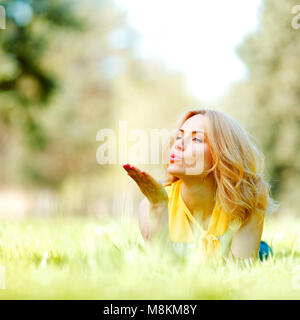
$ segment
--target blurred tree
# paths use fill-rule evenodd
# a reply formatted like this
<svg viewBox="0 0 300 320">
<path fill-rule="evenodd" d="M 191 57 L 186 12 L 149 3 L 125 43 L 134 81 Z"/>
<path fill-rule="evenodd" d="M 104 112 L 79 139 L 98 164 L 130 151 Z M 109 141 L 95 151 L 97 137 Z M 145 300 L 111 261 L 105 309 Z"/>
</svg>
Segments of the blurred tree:
<svg viewBox="0 0 300 320">
<path fill-rule="evenodd" d="M 47 141 L 47 136 L 45 131 L 39 122 L 35 120 L 34 113 L 35 109 L 49 105 L 49 100 L 58 84 L 58 79 L 51 71 L 44 62 L 44 55 L 49 46 L 50 34 L 61 32 L 67 28 L 77 30 L 83 29 L 83 23 L 75 16 L 74 9 L 77 4 L 69 0 L 60 1 L 34 0 L 7 0 L 2 2 L 6 9 L 7 26 L 6 29 L 1 31 L 0 49 L 1 55 L 0 84 L 0 96 L 2 100 L 2 105 L 0 111 L 0 119 L 8 126 L 19 126 L 21 129 L 29 146 L 34 149 L 41 150 L 45 148 Z"/>
<path fill-rule="evenodd" d="M 44 129 L 48 137 L 42 152 L 22 144 L 23 134 L 16 134 L 16 130 L 4 130 L 1 138 L 7 147 L 2 154 L 3 171 L 2 176 L 4 182 L 27 182 L 39 186 L 43 185 L 54 187 L 75 197 L 78 203 L 88 203 L 92 196 L 97 197 L 100 193 L 109 200 L 109 193 L 113 192 L 119 179 L 113 179 L 120 174 L 121 165 L 109 166 L 99 166 L 96 160 L 96 151 L 99 145 L 96 141 L 96 133 L 103 128 L 110 128 L 118 130 L 118 120 L 125 120 L 134 128 L 157 128 L 174 125 L 181 109 L 196 102 L 187 95 L 183 76 L 166 68 L 162 62 L 141 59 L 135 54 L 139 39 L 137 33 L 128 23 L 126 13 L 122 11 L 111 0 L 89 0 L 76 4 L 76 19 L 84 22 L 84 29 L 80 34 L 70 31 L 58 32 L 56 28 L 46 29 L 40 21 L 35 32 L 45 35 L 47 42 L 47 48 L 40 59 L 42 68 L 61 82 L 54 95 L 45 101 L 46 108 L 38 108 L 35 103 L 25 108 L 39 125 Z M 14 97 L 15 108 L 7 92 L 2 92 L 3 105 L 11 114 L 11 122 L 17 126 L 20 122 L 19 110 L 21 102 Z M 22 86 L 24 95 L 31 97 L 36 92 L 31 80 L 26 80 Z M 7 71 L 13 74 L 14 66 L 6 59 L 4 65 Z"/>
<path fill-rule="evenodd" d="M 237 49 L 240 58 L 245 62 L 247 69 L 247 76 L 245 80 L 234 85 L 224 100 L 224 104 L 238 117 L 243 120 L 251 132 L 255 132 L 255 138 L 262 142 L 262 149 L 266 156 L 266 164 L 267 174 L 272 186 L 273 196 L 278 199 L 285 199 L 296 210 L 299 199 L 297 195 L 300 175 L 300 56 L 300 31 L 292 27 L 292 21 L 296 14 L 291 11 L 298 4 L 296 0 L 289 0 L 285 1 L 279 0 L 263 0 L 260 9 L 260 23 L 256 30 L 247 36 Z"/>
</svg>

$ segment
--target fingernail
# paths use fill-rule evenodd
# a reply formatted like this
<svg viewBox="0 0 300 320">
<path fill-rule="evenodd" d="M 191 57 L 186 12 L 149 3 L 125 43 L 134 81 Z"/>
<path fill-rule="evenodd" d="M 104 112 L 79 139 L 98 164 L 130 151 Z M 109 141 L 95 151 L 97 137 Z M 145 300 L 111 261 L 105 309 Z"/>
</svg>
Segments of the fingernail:
<svg viewBox="0 0 300 320">
<path fill-rule="evenodd" d="M 122 168 L 126 169 L 130 168 L 130 165 L 128 164 L 126 164 L 122 166 L 124 167 Z"/>
<path fill-rule="evenodd" d="M 145 172 L 144 171 L 140 172 L 144 175 L 145 175 Z"/>
</svg>

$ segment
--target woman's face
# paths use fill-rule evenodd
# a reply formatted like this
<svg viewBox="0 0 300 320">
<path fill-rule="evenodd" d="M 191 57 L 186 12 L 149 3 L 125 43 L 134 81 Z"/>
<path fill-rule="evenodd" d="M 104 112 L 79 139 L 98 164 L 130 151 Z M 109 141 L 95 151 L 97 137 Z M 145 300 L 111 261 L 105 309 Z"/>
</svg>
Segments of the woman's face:
<svg viewBox="0 0 300 320">
<path fill-rule="evenodd" d="M 197 114 L 187 119 L 175 135 L 175 140 L 171 148 L 170 159 L 168 169 L 168 173 L 178 177 L 185 175 L 201 175 L 203 171 L 211 168 L 212 164 L 212 159 L 209 145 L 208 145 L 205 133 L 206 133 L 206 124 L 207 118 L 201 114 Z"/>
</svg>

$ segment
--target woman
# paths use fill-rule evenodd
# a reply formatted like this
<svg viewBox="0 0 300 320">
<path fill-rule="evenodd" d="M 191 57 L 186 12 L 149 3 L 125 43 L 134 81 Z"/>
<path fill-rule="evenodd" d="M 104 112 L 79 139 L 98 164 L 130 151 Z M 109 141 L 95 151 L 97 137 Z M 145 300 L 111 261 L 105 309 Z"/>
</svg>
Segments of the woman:
<svg viewBox="0 0 300 320">
<path fill-rule="evenodd" d="M 271 252 L 271 248 L 261 240 L 265 212 L 272 212 L 277 209 L 279 205 L 270 197 L 270 185 L 264 180 L 263 175 L 264 156 L 256 147 L 245 130 L 231 117 L 219 111 L 208 109 L 187 111 L 180 120 L 174 136 L 171 137 L 170 156 L 167 166 L 168 180 L 162 185 L 148 174 L 128 165 L 122 166 L 135 181 L 145 196 L 139 205 L 139 220 L 141 232 L 145 240 L 149 240 L 168 226 L 170 240 L 177 245 L 201 244 L 206 256 L 214 256 L 219 253 L 224 259 L 234 260 L 240 258 L 251 258 L 255 259 L 259 256 L 261 260 Z"/>
</svg>

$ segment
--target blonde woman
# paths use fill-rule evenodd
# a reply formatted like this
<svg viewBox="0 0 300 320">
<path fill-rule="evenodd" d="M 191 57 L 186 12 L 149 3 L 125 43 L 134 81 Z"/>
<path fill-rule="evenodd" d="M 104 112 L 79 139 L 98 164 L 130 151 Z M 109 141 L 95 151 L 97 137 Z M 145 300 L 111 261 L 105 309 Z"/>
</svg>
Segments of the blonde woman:
<svg viewBox="0 0 300 320">
<path fill-rule="evenodd" d="M 230 260 L 241 258 L 258 258 L 262 259 L 272 253 L 272 249 L 261 239 L 265 214 L 277 210 L 278 204 L 270 197 L 270 185 L 263 179 L 264 158 L 247 133 L 236 120 L 226 114 L 219 111 L 208 109 L 186 111 L 179 121 L 171 140 L 167 165 L 167 181 L 161 184 L 148 174 L 128 164 L 123 166 L 130 177 L 134 179 L 141 191 L 145 196 L 139 206 L 139 223 L 142 235 L 145 240 L 151 240 L 154 236 L 167 228 L 171 242 L 176 246 L 194 244 L 199 234 L 205 252 L 209 256 L 219 253 L 224 258 Z"/>
</svg>

